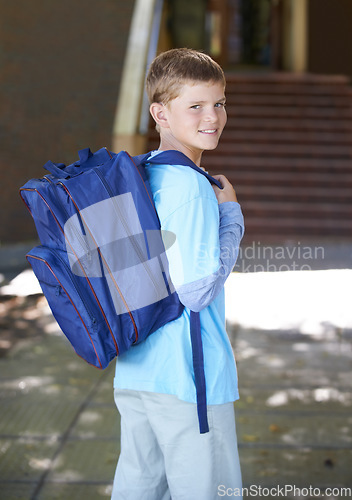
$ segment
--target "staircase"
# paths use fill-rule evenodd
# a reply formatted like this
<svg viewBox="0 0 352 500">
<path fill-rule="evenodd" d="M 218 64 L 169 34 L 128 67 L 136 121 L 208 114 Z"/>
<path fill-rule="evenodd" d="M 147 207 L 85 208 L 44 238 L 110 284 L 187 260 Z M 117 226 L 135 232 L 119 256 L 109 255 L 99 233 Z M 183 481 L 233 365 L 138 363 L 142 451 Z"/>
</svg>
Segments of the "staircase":
<svg viewBox="0 0 352 500">
<path fill-rule="evenodd" d="M 341 76 L 301 75 L 278 73 L 261 74 L 227 74 L 227 103 L 228 121 L 217 150 L 203 154 L 203 166 L 211 173 L 224 173 L 234 185 L 245 216 L 246 230 L 246 243 L 253 241 L 279 241 L 304 238 L 352 238 L 352 95 L 348 78 Z M 158 139 L 151 129 L 149 148 L 155 148 Z"/>
</svg>

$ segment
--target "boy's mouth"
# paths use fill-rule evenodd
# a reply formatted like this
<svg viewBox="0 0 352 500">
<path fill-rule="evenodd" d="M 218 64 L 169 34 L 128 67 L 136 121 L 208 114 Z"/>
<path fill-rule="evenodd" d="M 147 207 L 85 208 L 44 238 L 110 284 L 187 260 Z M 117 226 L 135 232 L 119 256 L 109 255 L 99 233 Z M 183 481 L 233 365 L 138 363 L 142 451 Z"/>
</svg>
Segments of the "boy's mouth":
<svg viewBox="0 0 352 500">
<path fill-rule="evenodd" d="M 217 129 L 208 129 L 206 130 L 201 130 L 198 132 L 205 134 L 213 134 L 217 132 Z"/>
</svg>

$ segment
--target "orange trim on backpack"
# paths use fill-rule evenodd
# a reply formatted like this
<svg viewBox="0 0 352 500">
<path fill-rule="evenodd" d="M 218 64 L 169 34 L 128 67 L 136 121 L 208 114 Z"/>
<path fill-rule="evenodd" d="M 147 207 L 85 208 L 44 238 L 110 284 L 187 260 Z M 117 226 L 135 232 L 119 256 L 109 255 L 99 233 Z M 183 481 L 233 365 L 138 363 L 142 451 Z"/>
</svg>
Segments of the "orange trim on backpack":
<svg viewBox="0 0 352 500">
<path fill-rule="evenodd" d="M 97 245 L 93 235 L 89 229 L 87 223 L 85 226 L 88 230 L 90 235 L 96 246 L 96 248 L 105 264 L 109 274 L 126 308 L 126 310 L 129 315 L 133 325 L 135 333 L 136 338 L 134 343 L 136 343 L 138 339 L 138 330 L 132 314 L 120 289 L 104 257 L 101 253 L 99 246 Z M 60 182 L 59 183 L 65 190 L 69 196 L 77 211 L 80 215 L 83 220 L 84 219 L 81 214 L 80 210 L 68 189 L 65 185 Z M 114 337 L 113 338 L 116 346 L 116 343 Z"/>
<path fill-rule="evenodd" d="M 58 226 L 76 258 L 87 282 L 92 292 L 102 314 L 106 323 L 114 343 L 117 355 L 119 354 L 119 349 L 111 328 L 104 311 L 97 296 L 87 275 L 86 274 L 84 269 L 79 259 L 64 232 L 64 231 L 53 212 L 43 196 L 37 189 L 33 188 L 26 188 L 19 191 L 22 199 L 27 207 L 30 213 L 31 213 L 30 209 L 27 204 L 24 200 L 21 194 L 21 191 L 33 191 L 37 193 L 46 205 L 51 213 Z"/>
</svg>

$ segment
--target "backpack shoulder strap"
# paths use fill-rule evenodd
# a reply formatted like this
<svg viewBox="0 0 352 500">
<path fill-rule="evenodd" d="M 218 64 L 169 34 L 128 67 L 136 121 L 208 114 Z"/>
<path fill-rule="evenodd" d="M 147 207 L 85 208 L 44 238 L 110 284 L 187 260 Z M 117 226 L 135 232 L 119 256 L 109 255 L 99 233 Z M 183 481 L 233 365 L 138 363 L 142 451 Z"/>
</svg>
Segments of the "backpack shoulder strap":
<svg viewBox="0 0 352 500">
<path fill-rule="evenodd" d="M 190 331 L 192 350 L 193 365 L 196 389 L 197 405 L 199 428 L 201 434 L 209 432 L 209 428 L 207 416 L 206 382 L 205 378 L 203 349 L 200 320 L 200 316 L 199 312 L 190 311 Z"/>
<path fill-rule="evenodd" d="M 147 155 L 142 155 L 135 158 L 141 158 L 140 164 L 141 163 L 164 164 L 188 166 L 199 173 L 206 177 L 211 183 L 217 185 L 220 189 L 222 188 L 220 183 L 206 172 L 198 166 L 183 153 L 179 151 L 173 150 L 167 150 L 155 155 L 151 157 L 149 152 Z"/>
<path fill-rule="evenodd" d="M 132 159 L 137 166 L 142 165 L 145 163 L 147 163 L 148 158 L 150 155 L 150 153 L 145 153 L 147 154 L 136 155 L 138 156 L 133 156 Z"/>
<path fill-rule="evenodd" d="M 197 403 L 197 409 L 200 433 L 205 433 L 209 432 L 209 428 L 207 416 L 206 383 L 205 379 L 204 364 L 203 349 L 201 333 L 200 317 L 199 312 L 190 311 L 190 331 L 192 350 L 193 365 L 195 380 Z M 220 189 L 221 186 L 219 182 L 200 168 L 185 155 L 179 151 L 169 150 L 160 153 L 154 156 L 150 157 L 150 153 L 133 158 L 140 164 L 148 163 L 157 164 L 167 164 L 188 166 L 207 178 L 211 183 L 217 185 Z"/>
</svg>

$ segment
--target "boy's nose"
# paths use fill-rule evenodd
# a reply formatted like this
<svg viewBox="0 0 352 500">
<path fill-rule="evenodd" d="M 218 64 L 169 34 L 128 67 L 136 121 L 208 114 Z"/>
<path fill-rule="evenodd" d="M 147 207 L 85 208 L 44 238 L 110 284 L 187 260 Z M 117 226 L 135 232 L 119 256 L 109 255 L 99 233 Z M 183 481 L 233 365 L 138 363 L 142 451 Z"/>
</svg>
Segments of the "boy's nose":
<svg viewBox="0 0 352 500">
<path fill-rule="evenodd" d="M 214 108 L 210 108 L 209 110 L 208 108 L 205 118 L 205 120 L 211 122 L 216 122 L 218 118 L 216 111 Z"/>
</svg>

